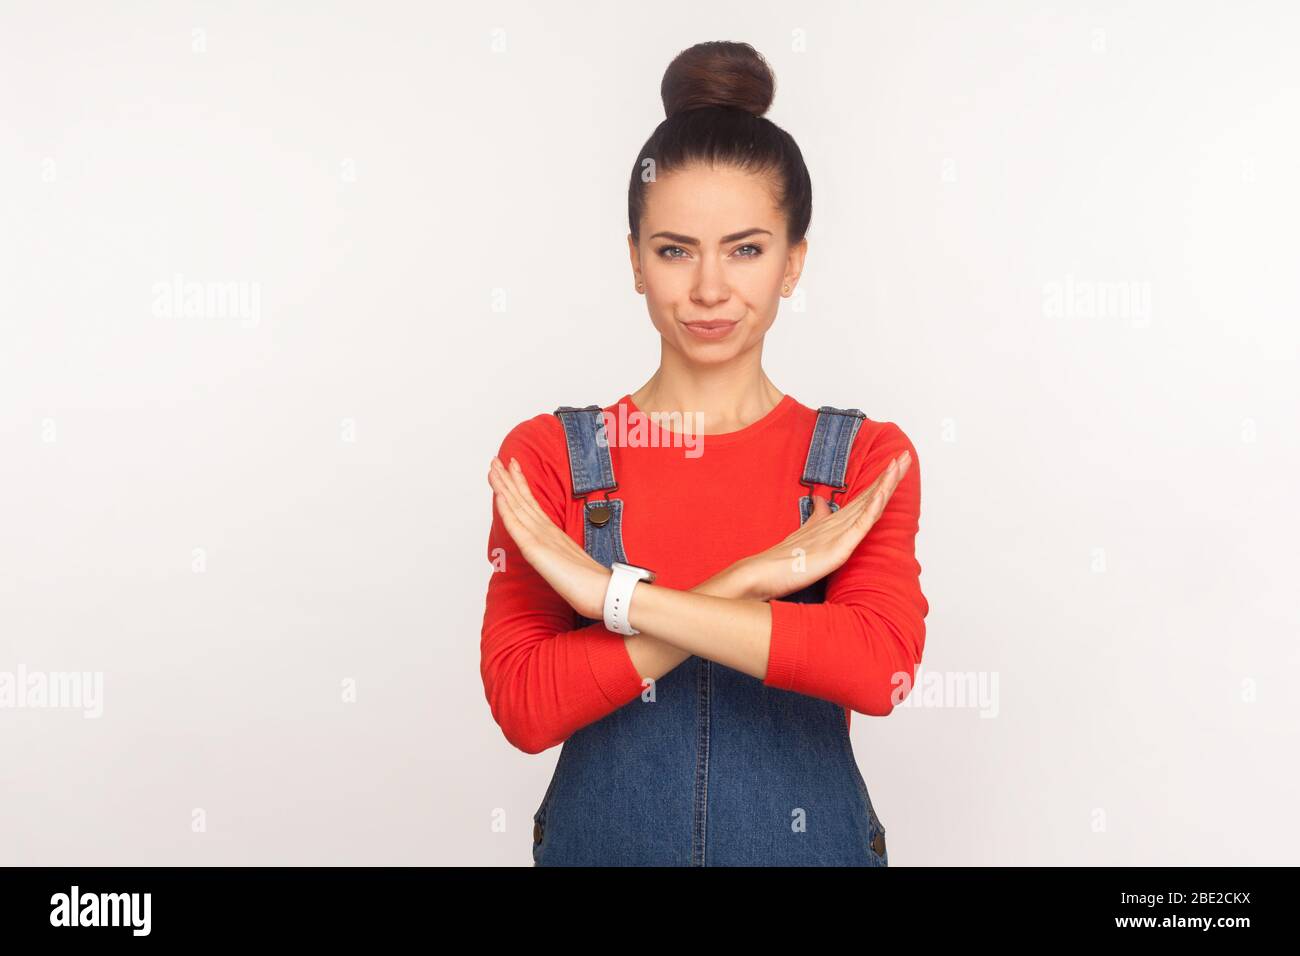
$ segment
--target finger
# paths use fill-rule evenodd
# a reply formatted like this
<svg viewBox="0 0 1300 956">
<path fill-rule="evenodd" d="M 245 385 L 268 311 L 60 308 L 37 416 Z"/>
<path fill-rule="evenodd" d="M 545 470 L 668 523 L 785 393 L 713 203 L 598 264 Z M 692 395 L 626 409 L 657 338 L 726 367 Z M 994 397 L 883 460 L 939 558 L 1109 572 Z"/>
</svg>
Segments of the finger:
<svg viewBox="0 0 1300 956">
<path fill-rule="evenodd" d="M 545 533 L 559 545 L 576 555 L 589 556 L 540 505 L 532 493 L 521 466 L 512 456 L 509 470 L 513 478 L 513 487 L 522 505 L 528 512 L 528 519 L 537 535 Z"/>
<path fill-rule="evenodd" d="M 879 488 L 871 496 L 869 506 L 858 515 L 854 522 L 854 528 L 864 536 L 874 525 L 883 512 L 887 496 L 884 488 Z"/>
<path fill-rule="evenodd" d="M 889 461 L 872 484 L 857 498 L 864 498 L 863 507 L 868 507 L 871 502 L 871 496 L 882 486 L 893 482 L 895 486 L 906 472 L 911 463 L 910 451 L 905 450 L 899 455 Z"/>
<path fill-rule="evenodd" d="M 498 459 L 494 457 L 491 461 L 489 469 L 488 479 L 499 503 L 508 507 L 513 518 L 514 514 L 512 489 L 508 477 L 504 472 Z"/>
<path fill-rule="evenodd" d="M 511 459 L 512 470 L 508 470 L 499 458 L 493 458 L 493 465 L 498 481 L 502 484 L 516 522 L 532 542 L 546 540 L 551 541 L 576 554 L 585 556 L 586 552 L 544 511 L 532 496 L 520 467 L 515 459 Z"/>
<path fill-rule="evenodd" d="M 502 493 L 506 495 L 516 514 L 521 520 L 525 518 L 528 510 L 526 502 L 519 489 L 516 476 L 508 470 L 499 458 L 493 458 L 493 465 L 502 489 Z"/>
<path fill-rule="evenodd" d="M 879 509 L 881 513 L 900 483 L 903 475 L 910 464 L 910 456 L 906 452 L 896 461 L 900 463 L 893 465 L 893 472 L 887 476 L 878 492 L 880 499 Z"/>
<path fill-rule="evenodd" d="M 503 482 L 494 465 L 489 471 L 489 481 L 495 493 L 495 500 L 498 513 L 507 532 L 519 545 L 523 529 L 516 516 Z"/>
<path fill-rule="evenodd" d="M 516 489 L 520 496 L 535 513 L 543 518 L 550 520 L 536 500 L 532 493 L 521 465 L 512 457 L 510 461 L 510 470 L 514 477 Z"/>
<path fill-rule="evenodd" d="M 836 513 L 835 518 L 842 518 L 842 529 L 836 529 L 836 533 L 842 536 L 839 541 L 847 542 L 850 549 L 857 545 L 878 520 L 898 483 L 910 464 L 910 454 L 905 452 L 889 462 L 875 481 Z M 835 522 L 830 520 L 826 526 L 829 532 Z"/>
<path fill-rule="evenodd" d="M 899 456 L 890 460 L 872 485 L 856 496 L 844 510 L 853 509 L 845 518 L 846 522 L 865 533 L 882 512 L 898 483 L 910 464 L 910 454 L 906 451 Z"/>
<path fill-rule="evenodd" d="M 911 463 L 911 457 L 909 452 L 905 451 L 895 460 L 895 468 L 893 473 L 887 483 L 886 502 L 901 482 Z"/>
<path fill-rule="evenodd" d="M 516 526 L 511 535 L 519 542 L 521 532 L 536 537 L 536 526 L 526 504 L 520 496 L 514 482 L 499 459 L 493 458 L 494 487 L 500 499 L 508 506 L 511 518 Z"/>
<path fill-rule="evenodd" d="M 828 521 L 824 527 L 825 533 L 830 536 L 828 540 L 832 552 L 839 555 L 837 565 L 848 558 L 873 526 L 884 509 L 885 491 L 884 487 L 878 487 L 873 491 L 868 491 L 855 498 L 853 507 L 847 506 L 835 515 L 836 519 L 843 515 L 843 522 L 837 525 Z"/>
<path fill-rule="evenodd" d="M 542 536 L 575 554 L 586 556 L 586 553 L 540 505 L 532 493 L 521 465 L 512 456 L 508 471 L 511 476 L 512 484 L 520 507 L 526 514 L 526 519 L 533 528 L 534 534 Z"/>
<path fill-rule="evenodd" d="M 868 509 L 872 504 L 874 496 L 886 479 L 890 476 L 891 470 L 896 467 L 896 459 L 891 459 L 875 480 L 870 485 L 851 500 L 849 506 L 855 507 L 856 512 Z M 851 516 L 856 520 L 856 514 Z"/>
</svg>

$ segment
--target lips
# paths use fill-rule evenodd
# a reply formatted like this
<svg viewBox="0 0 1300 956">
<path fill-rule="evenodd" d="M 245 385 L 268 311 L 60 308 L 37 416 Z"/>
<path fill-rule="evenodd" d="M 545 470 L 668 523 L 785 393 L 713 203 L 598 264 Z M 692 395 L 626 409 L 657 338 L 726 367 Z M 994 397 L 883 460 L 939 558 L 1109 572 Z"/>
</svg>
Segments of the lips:
<svg viewBox="0 0 1300 956">
<path fill-rule="evenodd" d="M 682 323 L 696 340 L 715 342 L 729 338 L 734 330 L 739 325 L 739 321 L 710 320 L 697 322 Z"/>
</svg>

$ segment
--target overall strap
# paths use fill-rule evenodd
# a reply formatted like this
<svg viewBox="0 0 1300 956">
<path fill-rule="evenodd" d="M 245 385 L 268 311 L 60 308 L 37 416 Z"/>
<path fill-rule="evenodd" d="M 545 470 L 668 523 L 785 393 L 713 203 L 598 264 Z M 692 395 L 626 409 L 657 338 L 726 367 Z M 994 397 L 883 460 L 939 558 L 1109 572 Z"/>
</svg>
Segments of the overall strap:
<svg viewBox="0 0 1300 956">
<path fill-rule="evenodd" d="M 584 496 L 596 489 L 617 489 L 606 433 L 602 407 L 596 405 L 582 406 L 560 406 L 553 414 L 560 418 L 565 430 L 574 497 Z"/>
<path fill-rule="evenodd" d="M 597 561 L 608 568 L 615 561 L 627 563 L 621 532 L 624 500 L 609 497 L 609 492 L 617 489 L 603 409 L 599 405 L 561 406 L 554 411 L 564 428 L 574 498 L 584 499 L 584 550 Z M 594 491 L 604 491 L 604 497 L 593 501 L 586 500 Z M 595 622 L 579 615 L 579 626 Z"/>
<path fill-rule="evenodd" d="M 829 406 L 820 406 L 818 413 L 800 483 L 808 486 L 810 494 L 799 497 L 801 525 L 811 517 L 813 505 L 812 493 L 817 485 L 830 487 L 830 511 L 838 511 L 839 505 L 833 501 L 835 493 L 846 488 L 845 475 L 851 448 L 865 416 L 861 410 L 854 408 L 840 409 Z"/>
</svg>

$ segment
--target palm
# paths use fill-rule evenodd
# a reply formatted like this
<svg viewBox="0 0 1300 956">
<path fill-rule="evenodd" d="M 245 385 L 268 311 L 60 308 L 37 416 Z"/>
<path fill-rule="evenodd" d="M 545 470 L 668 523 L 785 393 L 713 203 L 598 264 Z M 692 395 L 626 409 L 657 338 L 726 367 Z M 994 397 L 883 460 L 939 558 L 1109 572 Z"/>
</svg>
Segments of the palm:
<svg viewBox="0 0 1300 956">
<path fill-rule="evenodd" d="M 802 526 L 772 547 L 745 560 L 754 591 L 764 599 L 778 598 L 795 592 L 823 578 L 843 565 L 878 519 L 910 463 L 910 456 L 896 463 L 892 461 L 869 487 L 833 513 L 826 499 L 814 496 L 813 513 Z"/>
<path fill-rule="evenodd" d="M 497 510 L 507 531 L 515 542 L 523 558 L 582 616 L 598 620 L 603 616 L 603 596 L 610 572 L 579 547 L 542 509 L 533 496 L 522 471 L 512 459 L 512 468 L 508 470 L 494 457 L 488 481 L 496 492 Z"/>
</svg>

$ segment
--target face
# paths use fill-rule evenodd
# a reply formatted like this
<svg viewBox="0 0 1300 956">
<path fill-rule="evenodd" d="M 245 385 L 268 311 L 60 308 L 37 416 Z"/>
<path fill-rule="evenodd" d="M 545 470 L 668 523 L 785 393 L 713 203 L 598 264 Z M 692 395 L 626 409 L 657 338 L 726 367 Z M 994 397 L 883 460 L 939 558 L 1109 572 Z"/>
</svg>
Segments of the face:
<svg viewBox="0 0 1300 956">
<path fill-rule="evenodd" d="M 665 175 L 649 185 L 638 245 L 629 240 L 635 280 L 643 284 L 651 319 L 668 346 L 701 363 L 718 364 L 759 345 L 776 316 L 780 299 L 794 290 L 807 248 L 806 238 L 793 248 L 787 243 L 784 214 L 775 206 L 771 179 L 735 168 L 694 166 Z M 699 323 L 730 323 L 713 329 Z"/>
</svg>

